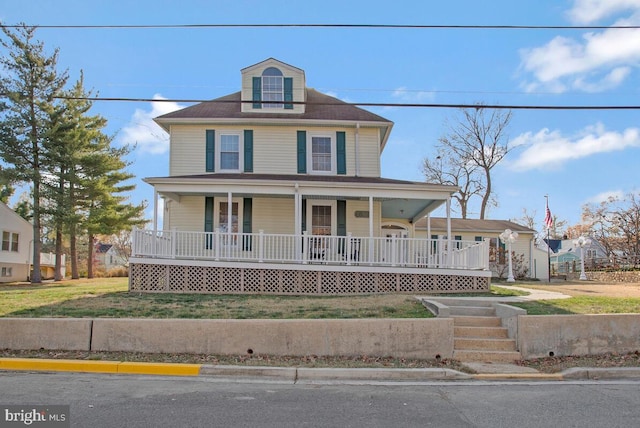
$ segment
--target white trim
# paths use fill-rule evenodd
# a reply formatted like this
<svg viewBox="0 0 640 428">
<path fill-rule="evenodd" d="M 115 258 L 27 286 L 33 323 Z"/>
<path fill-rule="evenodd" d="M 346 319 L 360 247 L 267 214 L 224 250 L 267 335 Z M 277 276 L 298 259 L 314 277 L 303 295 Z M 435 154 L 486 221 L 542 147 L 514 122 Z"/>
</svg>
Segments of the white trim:
<svg viewBox="0 0 640 428">
<path fill-rule="evenodd" d="M 306 149 L 308 172 L 309 174 L 318 175 L 336 175 L 337 171 L 337 166 L 336 143 L 335 144 L 336 137 L 330 133 L 325 133 L 307 132 L 307 145 Z M 329 171 L 321 170 L 313 170 L 313 160 L 312 141 L 314 137 L 317 138 L 328 138 L 329 142 L 331 161 L 331 166 Z"/>
<path fill-rule="evenodd" d="M 214 202 L 213 207 L 214 211 L 213 216 L 214 223 L 213 226 L 214 230 L 220 229 L 224 228 L 225 229 L 229 226 L 220 224 L 220 203 L 228 203 L 228 196 L 224 196 L 222 197 L 214 197 Z M 232 203 L 238 203 L 238 233 L 242 233 L 243 217 L 243 198 L 239 197 L 232 197 Z"/>
<path fill-rule="evenodd" d="M 307 208 L 306 217 L 307 230 L 309 235 L 313 229 L 312 216 L 313 206 L 331 206 L 331 236 L 337 236 L 337 200 L 319 200 L 307 199 Z"/>
<path fill-rule="evenodd" d="M 243 172 L 244 168 L 244 131 L 228 130 L 221 131 L 216 132 L 215 157 L 215 171 L 221 173 L 230 173 Z M 238 169 L 223 169 L 221 166 L 222 137 L 227 135 L 238 136 Z"/>
</svg>

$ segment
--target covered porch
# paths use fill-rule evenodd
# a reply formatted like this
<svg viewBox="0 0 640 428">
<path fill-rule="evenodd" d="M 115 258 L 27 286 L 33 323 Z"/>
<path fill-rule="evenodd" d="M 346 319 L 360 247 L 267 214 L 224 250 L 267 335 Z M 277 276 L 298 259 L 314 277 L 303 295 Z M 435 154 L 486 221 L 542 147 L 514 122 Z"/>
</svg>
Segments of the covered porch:
<svg viewBox="0 0 640 428">
<path fill-rule="evenodd" d="M 463 292 L 488 290 L 490 278 L 488 242 L 452 240 L 450 224 L 447 235 L 432 239 L 429 228 L 425 237 L 416 236 L 414 224 L 440 206 L 446 205 L 449 220 L 451 187 L 370 177 L 283 176 L 252 174 L 210 174 L 201 176 L 171 177 L 147 179 L 156 191 L 154 225 L 153 230 L 134 230 L 129 289 L 138 291 L 171 292 L 333 294 L 404 291 L 409 292 L 431 291 Z M 158 229 L 158 197 L 163 197 L 170 208 L 165 210 L 165 226 Z"/>
</svg>

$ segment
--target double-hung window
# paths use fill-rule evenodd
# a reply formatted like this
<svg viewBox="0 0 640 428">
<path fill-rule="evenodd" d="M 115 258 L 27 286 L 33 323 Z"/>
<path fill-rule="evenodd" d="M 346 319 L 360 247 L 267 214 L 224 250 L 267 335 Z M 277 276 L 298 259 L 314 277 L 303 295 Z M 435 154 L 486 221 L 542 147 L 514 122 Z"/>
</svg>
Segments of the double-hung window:
<svg viewBox="0 0 640 428">
<path fill-rule="evenodd" d="M 6 231 L 3 231 L 2 236 L 2 251 L 18 252 L 19 234 Z"/>
<path fill-rule="evenodd" d="M 222 133 L 220 136 L 220 157 L 219 155 L 220 163 L 220 171 L 240 171 L 240 134 L 226 134 Z"/>
<path fill-rule="evenodd" d="M 335 153 L 333 150 L 333 144 L 332 137 L 321 135 L 312 135 L 310 139 L 310 149 L 308 153 L 309 158 L 308 163 L 311 167 L 310 173 L 335 173 Z"/>
</svg>

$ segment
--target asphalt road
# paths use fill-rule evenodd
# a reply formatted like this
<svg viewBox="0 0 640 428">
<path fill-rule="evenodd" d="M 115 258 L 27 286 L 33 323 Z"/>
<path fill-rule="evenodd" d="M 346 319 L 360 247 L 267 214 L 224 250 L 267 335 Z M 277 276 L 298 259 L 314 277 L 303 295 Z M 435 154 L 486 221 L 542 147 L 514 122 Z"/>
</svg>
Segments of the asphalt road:
<svg viewBox="0 0 640 428">
<path fill-rule="evenodd" d="M 481 381 L 449 382 L 433 382 L 417 384 L 373 385 L 254 383 L 243 383 L 209 377 L 171 377 L 91 374 L 6 372 L 0 372 L 0 405 L 19 404 L 69 404 L 72 427 L 375 427 L 626 427 L 638 426 L 640 419 L 640 381 L 485 382 Z"/>
</svg>

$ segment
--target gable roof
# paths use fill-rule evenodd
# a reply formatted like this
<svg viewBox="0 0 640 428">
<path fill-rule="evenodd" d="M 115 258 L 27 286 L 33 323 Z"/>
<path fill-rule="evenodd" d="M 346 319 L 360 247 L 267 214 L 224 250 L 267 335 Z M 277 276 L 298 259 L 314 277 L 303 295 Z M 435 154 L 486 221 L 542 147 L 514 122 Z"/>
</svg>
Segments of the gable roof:
<svg viewBox="0 0 640 428">
<path fill-rule="evenodd" d="M 529 228 L 507 220 L 475 219 L 465 219 L 451 218 L 451 230 L 458 232 L 479 232 L 502 233 L 506 228 L 519 233 L 536 233 L 536 231 Z M 447 218 L 433 217 L 430 219 L 432 231 L 447 231 Z M 419 229 L 426 229 L 427 221 L 426 217 L 416 222 L 415 228 Z"/>
</svg>

